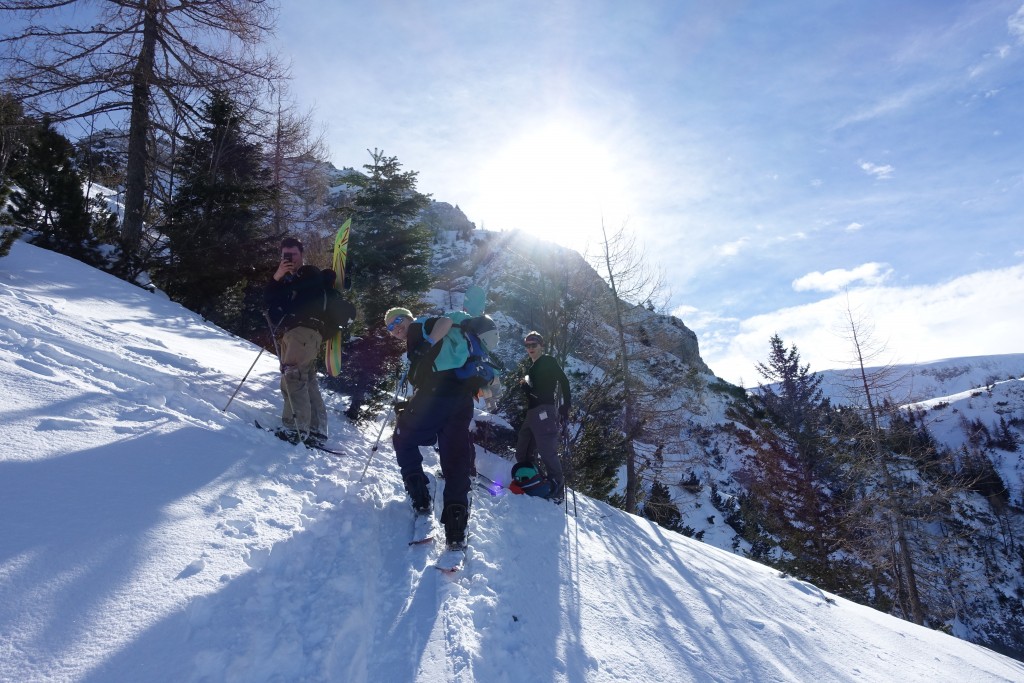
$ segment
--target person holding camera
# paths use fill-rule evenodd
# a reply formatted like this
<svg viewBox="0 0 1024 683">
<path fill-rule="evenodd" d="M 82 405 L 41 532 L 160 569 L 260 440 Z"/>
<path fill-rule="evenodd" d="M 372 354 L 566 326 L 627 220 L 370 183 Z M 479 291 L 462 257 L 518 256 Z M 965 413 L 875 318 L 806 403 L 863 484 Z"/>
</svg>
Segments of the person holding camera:
<svg viewBox="0 0 1024 683">
<path fill-rule="evenodd" d="M 274 336 L 279 338 L 279 356 L 282 374 L 280 385 L 283 397 L 282 421 L 284 430 L 281 436 L 293 443 L 303 442 L 322 445 L 326 439 L 328 430 L 326 410 L 316 375 L 316 363 L 326 330 L 325 301 L 325 275 L 334 275 L 333 271 L 323 271 L 313 266 L 303 264 L 303 245 L 298 239 L 290 237 L 281 241 L 281 260 L 265 291 L 265 300 Z"/>
</svg>

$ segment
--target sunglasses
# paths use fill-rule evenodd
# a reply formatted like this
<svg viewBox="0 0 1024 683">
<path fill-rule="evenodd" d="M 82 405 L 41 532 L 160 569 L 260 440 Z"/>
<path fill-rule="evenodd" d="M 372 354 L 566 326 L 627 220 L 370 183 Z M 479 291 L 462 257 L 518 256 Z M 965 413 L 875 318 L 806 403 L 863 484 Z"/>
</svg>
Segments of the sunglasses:
<svg viewBox="0 0 1024 683">
<path fill-rule="evenodd" d="M 406 320 L 405 316 L 397 316 L 389 323 L 385 326 L 389 334 L 392 332 Z"/>
<path fill-rule="evenodd" d="M 540 345 L 541 344 L 532 342 L 530 343 L 525 343 L 524 346 L 529 349 L 532 348 L 536 348 L 540 346 Z"/>
</svg>

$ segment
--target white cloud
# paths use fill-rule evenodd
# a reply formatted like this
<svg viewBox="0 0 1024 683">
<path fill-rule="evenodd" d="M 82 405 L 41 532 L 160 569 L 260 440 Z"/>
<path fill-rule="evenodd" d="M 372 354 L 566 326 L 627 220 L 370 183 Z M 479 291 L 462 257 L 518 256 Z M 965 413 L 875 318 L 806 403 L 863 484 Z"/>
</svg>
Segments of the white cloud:
<svg viewBox="0 0 1024 683">
<path fill-rule="evenodd" d="M 890 165 L 879 165 L 869 162 L 858 162 L 861 169 L 868 174 L 873 176 L 877 179 L 882 180 L 889 179 L 894 171 L 894 167 Z"/>
<path fill-rule="evenodd" d="M 737 240 L 719 246 L 717 250 L 719 254 L 724 257 L 735 257 L 745 245 L 749 242 L 749 238 L 744 237 Z"/>
<path fill-rule="evenodd" d="M 1014 15 L 1013 15 L 1007 20 L 1007 24 L 1009 32 L 1018 42 L 1024 44 L 1024 5 L 1022 5 Z"/>
<path fill-rule="evenodd" d="M 777 243 L 784 243 L 792 241 L 800 241 L 808 239 L 807 233 L 803 231 L 799 231 L 783 235 L 779 235 L 772 237 L 770 241 Z"/>
<path fill-rule="evenodd" d="M 1024 321 L 1019 312 L 1020 301 L 1024 300 L 1024 264 L 1008 268 L 978 272 L 934 285 L 864 288 L 834 295 L 811 304 L 783 309 L 737 322 L 725 321 L 722 327 L 698 330 L 702 357 L 716 374 L 731 382 L 756 385 L 758 378 L 754 365 L 766 358 L 770 336 L 777 333 L 787 345 L 796 344 L 803 362 L 810 364 L 813 371 L 848 366 L 851 356 L 849 342 L 843 337 L 845 313 L 848 306 L 873 327 L 876 339 L 886 345 L 886 352 L 893 362 L 914 363 L 955 357 L 1024 352 Z"/>
<path fill-rule="evenodd" d="M 824 273 L 815 271 L 793 281 L 792 286 L 795 291 L 808 291 L 837 292 L 855 283 L 861 282 L 867 285 L 881 285 L 891 274 L 893 270 L 885 264 L 874 262 L 869 262 L 850 270 L 844 269 L 834 269 Z"/>
<path fill-rule="evenodd" d="M 846 232 L 855 232 L 861 230 L 863 227 L 863 225 L 857 222 L 853 222 L 846 226 Z"/>
<path fill-rule="evenodd" d="M 941 88 L 940 84 L 917 84 L 907 89 L 884 98 L 872 105 L 841 119 L 833 129 L 838 130 L 850 125 L 861 123 L 909 109 L 928 97 Z"/>
</svg>

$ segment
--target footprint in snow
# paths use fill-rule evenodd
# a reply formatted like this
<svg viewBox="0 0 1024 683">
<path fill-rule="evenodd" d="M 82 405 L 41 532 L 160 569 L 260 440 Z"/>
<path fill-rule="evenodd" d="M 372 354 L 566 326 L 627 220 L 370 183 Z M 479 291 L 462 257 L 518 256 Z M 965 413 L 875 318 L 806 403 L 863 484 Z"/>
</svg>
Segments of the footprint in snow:
<svg viewBox="0 0 1024 683">
<path fill-rule="evenodd" d="M 56 372 L 50 367 L 25 359 L 18 359 L 14 362 L 27 371 L 43 376 L 55 376 Z"/>
<path fill-rule="evenodd" d="M 202 559 L 198 559 L 192 562 L 177 575 L 176 579 L 184 579 L 199 573 L 205 568 L 205 561 Z"/>
<path fill-rule="evenodd" d="M 225 494 L 225 495 L 220 496 L 219 503 L 221 509 L 231 509 L 236 507 L 242 503 L 241 499 L 235 496 Z"/>
<path fill-rule="evenodd" d="M 36 431 L 60 431 L 83 430 L 88 428 L 87 424 L 80 420 L 61 418 L 47 418 L 41 420 L 36 427 Z"/>
<path fill-rule="evenodd" d="M 220 526 L 223 528 L 225 535 L 237 538 L 251 537 L 256 535 L 256 527 L 252 522 L 241 520 L 230 520 Z"/>
</svg>

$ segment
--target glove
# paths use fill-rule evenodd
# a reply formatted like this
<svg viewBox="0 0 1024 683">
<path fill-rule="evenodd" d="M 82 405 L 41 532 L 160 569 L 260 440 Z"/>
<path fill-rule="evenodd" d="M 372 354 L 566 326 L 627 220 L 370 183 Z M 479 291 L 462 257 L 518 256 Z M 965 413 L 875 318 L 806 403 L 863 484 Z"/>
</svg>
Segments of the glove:
<svg viewBox="0 0 1024 683">
<path fill-rule="evenodd" d="M 562 423 L 564 424 L 568 423 L 570 407 L 569 403 L 563 403 L 559 408 L 559 413 Z"/>
</svg>

